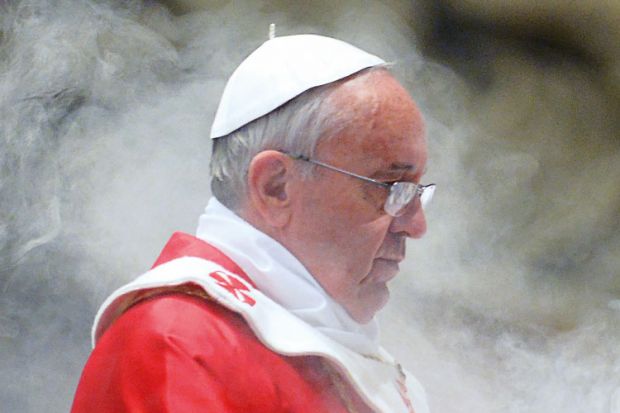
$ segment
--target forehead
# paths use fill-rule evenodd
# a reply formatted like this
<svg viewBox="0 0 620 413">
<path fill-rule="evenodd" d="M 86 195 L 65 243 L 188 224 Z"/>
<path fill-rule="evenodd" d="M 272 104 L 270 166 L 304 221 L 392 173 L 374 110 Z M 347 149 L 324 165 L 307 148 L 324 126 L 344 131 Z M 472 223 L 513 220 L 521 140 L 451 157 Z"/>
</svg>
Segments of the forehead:
<svg viewBox="0 0 620 413">
<path fill-rule="evenodd" d="M 367 171 L 385 169 L 409 169 L 414 173 L 422 170 L 426 161 L 426 145 L 423 119 L 417 107 L 405 89 L 385 70 L 377 70 L 358 76 L 339 85 L 330 98 L 332 104 L 336 111 L 336 121 L 341 123 L 335 136 L 319 144 L 318 153 L 322 159 L 337 161 L 341 165 L 354 165 L 358 171 Z"/>
</svg>

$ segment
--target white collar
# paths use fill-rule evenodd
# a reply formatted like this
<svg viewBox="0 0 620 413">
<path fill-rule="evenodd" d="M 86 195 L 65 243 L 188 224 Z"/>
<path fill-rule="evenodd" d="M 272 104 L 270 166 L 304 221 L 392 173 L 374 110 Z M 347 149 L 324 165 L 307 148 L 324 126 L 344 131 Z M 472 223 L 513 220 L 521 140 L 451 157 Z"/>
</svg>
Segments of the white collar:
<svg viewBox="0 0 620 413">
<path fill-rule="evenodd" d="M 375 354 L 379 351 L 378 338 L 378 325 L 375 319 L 364 325 L 358 323 L 349 316 L 345 309 L 331 298 L 297 258 L 278 242 L 249 224 L 221 203 L 213 196 L 200 218 L 196 236 L 218 248 L 244 270 L 260 291 L 293 314 L 334 340 L 358 353 L 370 355 Z"/>
</svg>

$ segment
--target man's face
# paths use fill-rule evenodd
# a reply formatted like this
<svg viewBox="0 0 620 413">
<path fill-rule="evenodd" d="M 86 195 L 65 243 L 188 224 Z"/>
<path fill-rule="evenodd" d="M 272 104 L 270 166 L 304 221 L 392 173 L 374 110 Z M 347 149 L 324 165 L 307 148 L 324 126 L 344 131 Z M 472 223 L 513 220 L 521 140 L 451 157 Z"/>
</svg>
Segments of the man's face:
<svg viewBox="0 0 620 413">
<path fill-rule="evenodd" d="M 382 187 L 317 166 L 315 173 L 296 185 L 290 231 L 286 244 L 334 300 L 340 303 L 357 322 L 366 323 L 388 302 L 389 294 L 386 283 L 397 275 L 400 261 L 405 257 L 405 241 L 407 237 L 419 238 L 427 231 L 424 214 L 416 200 L 417 208 L 410 206 L 405 214 L 395 218 L 386 214 L 382 207 L 389 191 Z M 319 144 L 314 159 L 384 182 L 404 181 L 419 182 L 425 168 L 427 153 L 423 122 L 417 107 L 402 86 L 386 71 L 378 70 L 355 77 L 339 85 L 331 97 L 337 108 L 347 115 L 347 124 L 342 133 Z"/>
</svg>

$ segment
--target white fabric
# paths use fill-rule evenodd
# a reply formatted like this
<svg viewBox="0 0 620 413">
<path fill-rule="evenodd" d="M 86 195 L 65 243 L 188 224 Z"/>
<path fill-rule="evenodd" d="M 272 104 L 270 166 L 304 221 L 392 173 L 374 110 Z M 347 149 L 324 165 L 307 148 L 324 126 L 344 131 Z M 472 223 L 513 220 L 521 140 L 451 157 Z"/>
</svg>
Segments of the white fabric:
<svg viewBox="0 0 620 413">
<path fill-rule="evenodd" d="M 376 357 L 366 357 L 329 338 L 283 308 L 260 291 L 253 288 L 240 278 L 216 263 L 198 257 L 181 257 L 162 264 L 147 272 L 130 283 L 116 290 L 104 303 L 97 314 L 93 328 L 93 344 L 112 322 L 120 307 L 135 301 L 135 297 L 145 290 L 189 283 L 200 285 L 206 293 L 220 304 L 242 315 L 262 343 L 276 353 L 291 356 L 318 355 L 328 360 L 353 386 L 368 405 L 375 411 L 382 413 L 413 413 L 407 406 L 406 399 L 410 400 L 416 413 L 429 413 L 425 393 L 415 378 L 406 372 L 406 392 L 400 387 L 403 377 L 398 366 L 387 352 L 380 347 Z M 228 285 L 232 280 L 245 287 L 232 292 Z"/>
<path fill-rule="evenodd" d="M 384 60 L 342 41 L 327 37 L 308 34 L 278 37 L 268 40 L 246 58 L 233 73 L 227 83 L 215 116 L 211 132 L 211 139 L 223 136 L 268 113 L 300 94 L 314 87 L 330 83 L 370 67 L 385 64 Z"/>
<path fill-rule="evenodd" d="M 278 242 L 252 226 L 222 204 L 213 196 L 200 218 L 196 236 L 218 248 L 244 270 L 261 292 L 301 319 L 341 344 L 362 354 L 376 354 L 378 350 L 378 325 L 375 319 L 364 325 L 360 324 L 353 320 L 343 308 L 331 298 L 297 258 Z"/>
</svg>

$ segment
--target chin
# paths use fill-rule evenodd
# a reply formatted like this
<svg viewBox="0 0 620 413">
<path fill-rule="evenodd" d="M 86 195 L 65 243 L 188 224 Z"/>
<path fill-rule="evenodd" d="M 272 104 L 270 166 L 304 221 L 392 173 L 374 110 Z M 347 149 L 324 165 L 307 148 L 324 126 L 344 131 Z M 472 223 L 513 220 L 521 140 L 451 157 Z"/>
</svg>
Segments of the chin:
<svg viewBox="0 0 620 413">
<path fill-rule="evenodd" d="M 359 324 L 366 324 L 371 321 L 380 310 L 388 303 L 390 295 L 389 291 L 385 283 L 374 284 L 372 291 L 365 293 L 355 304 L 354 308 L 347 309 L 347 311 L 351 317 Z"/>
</svg>

